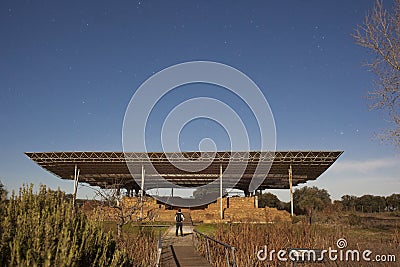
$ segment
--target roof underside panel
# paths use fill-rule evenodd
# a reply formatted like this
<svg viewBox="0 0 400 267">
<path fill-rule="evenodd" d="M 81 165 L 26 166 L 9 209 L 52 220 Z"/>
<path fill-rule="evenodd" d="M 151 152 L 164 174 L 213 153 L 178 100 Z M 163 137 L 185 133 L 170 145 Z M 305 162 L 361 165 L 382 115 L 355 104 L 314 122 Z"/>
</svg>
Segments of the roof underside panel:
<svg viewBox="0 0 400 267">
<path fill-rule="evenodd" d="M 255 151 L 249 152 L 223 152 L 195 152 L 167 153 L 159 152 L 143 153 L 131 152 L 127 153 L 119 152 L 29 152 L 25 153 L 29 158 L 48 171 L 63 179 L 74 179 L 75 165 L 80 170 L 79 181 L 104 188 L 119 187 L 130 189 L 140 189 L 137 180 L 141 175 L 142 165 L 146 171 L 145 180 L 145 190 L 167 186 L 161 180 L 165 179 L 177 186 L 196 187 L 216 181 L 219 177 L 221 166 L 223 171 L 223 183 L 228 184 L 233 188 L 247 190 L 253 177 L 264 179 L 258 189 L 288 188 L 288 169 L 292 165 L 294 186 L 309 180 L 315 180 L 333 164 L 344 151 L 288 151 L 266 152 Z M 186 171 L 192 167 L 196 168 L 205 164 L 208 166 L 196 172 Z M 260 167 L 270 171 L 262 172 L 258 171 Z M 228 165 L 230 172 L 226 173 Z"/>
</svg>

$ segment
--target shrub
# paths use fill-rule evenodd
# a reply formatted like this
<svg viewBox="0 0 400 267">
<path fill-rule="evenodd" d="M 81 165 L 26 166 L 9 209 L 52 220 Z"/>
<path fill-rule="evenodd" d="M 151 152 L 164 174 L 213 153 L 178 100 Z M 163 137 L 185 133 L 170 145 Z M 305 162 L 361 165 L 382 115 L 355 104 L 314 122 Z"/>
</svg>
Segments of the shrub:
<svg viewBox="0 0 400 267">
<path fill-rule="evenodd" d="M 38 193 L 33 193 L 33 186 L 22 186 L 18 195 L 12 194 L 9 201 L 0 203 L 1 214 L 0 221 L 0 265 L 25 266 L 126 266 L 132 264 L 125 251 L 118 250 L 116 242 L 109 233 L 104 233 L 98 224 L 87 219 L 84 214 L 74 209 L 72 202 L 63 192 L 50 190 L 41 185 Z"/>
</svg>

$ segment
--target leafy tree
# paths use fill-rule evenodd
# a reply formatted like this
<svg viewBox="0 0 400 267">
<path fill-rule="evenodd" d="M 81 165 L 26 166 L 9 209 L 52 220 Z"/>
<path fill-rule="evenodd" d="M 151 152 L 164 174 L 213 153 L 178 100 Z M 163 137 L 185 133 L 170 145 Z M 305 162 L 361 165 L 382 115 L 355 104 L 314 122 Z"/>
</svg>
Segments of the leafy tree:
<svg viewBox="0 0 400 267">
<path fill-rule="evenodd" d="M 355 210 L 356 205 L 357 201 L 357 196 L 349 195 L 345 195 L 341 197 L 341 202 L 345 209 L 348 210 Z"/>
<path fill-rule="evenodd" d="M 293 199 L 296 213 L 300 213 L 304 214 L 306 213 L 310 213 L 315 210 L 321 210 L 326 206 L 331 204 L 330 194 L 324 189 L 320 189 L 316 187 L 309 187 L 305 186 L 305 187 L 295 190 L 293 194 Z"/>
<path fill-rule="evenodd" d="M 267 206 L 268 207 L 280 209 L 283 209 L 283 204 L 276 195 L 273 194 L 269 192 L 262 194 L 259 197 L 258 201 L 259 207 L 263 207 L 262 208 Z"/>
<path fill-rule="evenodd" d="M 400 209 L 400 194 L 393 194 L 387 197 L 386 198 L 386 202 L 388 210 L 392 211 Z"/>
<path fill-rule="evenodd" d="M 383 8 L 382 1 L 378 0 L 372 10 L 366 17 L 363 25 L 358 25 L 353 36 L 354 39 L 357 44 L 366 48 L 374 55 L 374 59 L 366 65 L 375 73 L 376 77 L 374 91 L 370 92 L 369 97 L 371 101 L 370 108 L 377 109 L 381 109 L 387 112 L 389 120 L 394 126 L 385 131 L 381 136 L 384 139 L 391 141 L 396 146 L 400 146 L 400 0 L 394 0 L 393 11 L 389 12 Z"/>
<path fill-rule="evenodd" d="M 334 200 L 331 206 L 329 207 L 331 208 L 326 209 L 327 211 L 331 213 L 338 212 L 340 213 L 341 212 L 345 209 L 344 206 L 340 200 Z"/>
<path fill-rule="evenodd" d="M 356 207 L 357 211 L 370 212 L 377 212 L 382 211 L 384 210 L 386 206 L 386 202 L 384 197 L 380 196 L 366 195 L 362 195 L 364 196 L 358 197 L 356 203 Z"/>
</svg>

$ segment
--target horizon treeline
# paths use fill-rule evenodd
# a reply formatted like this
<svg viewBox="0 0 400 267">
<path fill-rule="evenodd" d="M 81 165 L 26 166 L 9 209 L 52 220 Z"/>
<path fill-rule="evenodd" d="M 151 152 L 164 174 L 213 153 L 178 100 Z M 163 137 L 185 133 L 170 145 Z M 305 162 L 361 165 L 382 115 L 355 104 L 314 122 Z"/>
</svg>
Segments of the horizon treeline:
<svg viewBox="0 0 400 267">
<path fill-rule="evenodd" d="M 377 196 L 369 194 L 366 194 L 359 197 L 352 195 L 343 195 L 340 200 L 336 200 L 332 201 L 327 190 L 316 187 L 308 187 L 307 186 L 294 190 L 293 194 L 294 204 L 294 209 L 296 214 L 305 214 L 313 210 L 319 211 L 331 205 L 336 205 L 339 210 L 367 212 L 398 211 L 400 210 L 400 194 L 395 193 L 389 196 Z M 275 195 L 269 192 L 259 195 L 259 207 L 266 207 L 264 206 L 290 211 L 290 202 L 283 202 Z"/>
</svg>

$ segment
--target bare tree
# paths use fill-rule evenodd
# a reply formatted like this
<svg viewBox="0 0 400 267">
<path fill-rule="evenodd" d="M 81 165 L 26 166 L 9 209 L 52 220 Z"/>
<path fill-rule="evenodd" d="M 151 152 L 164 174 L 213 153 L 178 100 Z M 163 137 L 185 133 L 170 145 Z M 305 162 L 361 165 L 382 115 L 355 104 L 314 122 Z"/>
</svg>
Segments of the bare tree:
<svg viewBox="0 0 400 267">
<path fill-rule="evenodd" d="M 358 25 L 355 31 L 352 35 L 356 43 L 361 46 L 368 48 L 374 57 L 367 65 L 372 70 L 376 76 L 374 83 L 374 90 L 369 93 L 370 107 L 373 109 L 381 109 L 388 113 L 389 122 L 392 126 L 385 130 L 379 136 L 381 139 L 391 141 L 395 146 L 400 147 L 400 51 L 400 0 L 395 0 L 392 11 L 388 12 L 383 6 L 382 1 L 378 0 L 371 11 L 367 15 L 363 25 Z"/>
<path fill-rule="evenodd" d="M 117 229 L 117 234 L 120 239 L 122 232 L 122 227 L 126 224 L 130 222 L 140 222 L 146 220 L 153 220 L 157 213 L 155 210 L 148 210 L 146 214 L 143 213 L 143 208 L 146 202 L 150 200 L 150 197 L 145 196 L 141 197 L 133 197 L 129 203 L 123 201 L 122 196 L 119 189 L 117 184 L 108 188 L 110 189 L 106 189 L 100 188 L 100 189 L 89 187 L 95 191 L 95 197 L 96 199 L 100 198 L 102 206 L 107 208 L 111 208 L 115 213 L 116 217 Z"/>
</svg>

